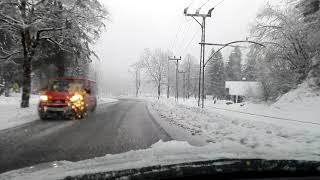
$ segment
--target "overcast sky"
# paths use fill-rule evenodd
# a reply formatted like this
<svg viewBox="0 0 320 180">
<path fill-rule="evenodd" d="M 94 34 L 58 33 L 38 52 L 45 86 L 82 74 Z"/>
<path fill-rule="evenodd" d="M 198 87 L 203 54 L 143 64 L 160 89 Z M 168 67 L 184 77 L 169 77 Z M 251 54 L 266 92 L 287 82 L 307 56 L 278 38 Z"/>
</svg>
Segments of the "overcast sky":
<svg viewBox="0 0 320 180">
<path fill-rule="evenodd" d="M 109 10 L 111 17 L 111 22 L 108 23 L 106 32 L 103 33 L 101 38 L 95 46 L 95 48 L 102 61 L 97 66 L 104 72 L 99 76 L 106 83 L 108 87 L 127 88 L 123 85 L 129 80 L 128 68 L 133 62 L 137 61 L 141 52 L 146 48 L 156 48 L 169 49 L 175 53 L 175 55 L 184 57 L 188 53 L 198 58 L 200 53 L 200 48 L 198 44 L 200 40 L 200 26 L 190 17 L 185 17 L 183 13 L 184 8 L 191 4 L 189 12 L 195 12 L 196 9 L 207 2 L 203 8 L 203 12 L 207 12 L 209 8 L 217 6 L 212 14 L 212 17 L 207 19 L 207 29 L 206 27 L 207 42 L 222 43 L 234 40 L 244 40 L 248 35 L 250 25 L 254 22 L 256 15 L 262 6 L 266 4 L 267 0 L 224 0 L 223 2 L 220 0 L 154 0 L 101 0 Z M 224 57 L 228 56 L 230 49 L 223 52 Z M 206 52 L 209 52 L 209 47 Z"/>
</svg>

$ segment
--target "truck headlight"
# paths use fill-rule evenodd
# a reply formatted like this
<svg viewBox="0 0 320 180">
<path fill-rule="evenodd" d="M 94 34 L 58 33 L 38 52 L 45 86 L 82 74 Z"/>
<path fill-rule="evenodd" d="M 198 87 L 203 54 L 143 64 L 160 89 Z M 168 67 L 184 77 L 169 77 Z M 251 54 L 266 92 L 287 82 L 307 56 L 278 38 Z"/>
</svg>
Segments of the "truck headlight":
<svg viewBox="0 0 320 180">
<path fill-rule="evenodd" d="M 47 95 L 40 95 L 40 100 L 43 101 L 48 101 L 48 99 L 49 99 Z"/>
<path fill-rule="evenodd" d="M 79 94 L 76 94 L 74 95 L 70 98 L 71 103 L 72 102 L 74 102 L 83 100 L 83 96 Z"/>
</svg>

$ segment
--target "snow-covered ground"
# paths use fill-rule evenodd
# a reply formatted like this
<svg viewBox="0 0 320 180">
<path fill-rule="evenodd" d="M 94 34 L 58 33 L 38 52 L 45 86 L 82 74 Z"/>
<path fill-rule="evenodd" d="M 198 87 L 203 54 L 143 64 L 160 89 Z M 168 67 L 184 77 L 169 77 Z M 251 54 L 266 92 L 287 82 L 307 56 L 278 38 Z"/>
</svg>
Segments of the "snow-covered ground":
<svg viewBox="0 0 320 180">
<path fill-rule="evenodd" d="M 313 116 L 319 116 L 318 108 L 319 94 L 302 86 L 279 99 L 277 103 L 271 105 L 247 103 L 242 107 L 238 104 L 230 105 L 220 102 L 217 105 L 212 102 L 206 102 L 206 109 L 197 108 L 195 100 L 185 101 L 180 100 L 178 104 L 172 99 L 161 98 L 160 100 L 153 98 L 146 98 L 149 102 L 150 111 L 154 111 L 160 115 L 156 119 L 162 127 L 166 130 L 171 126 L 179 129 L 187 133 L 186 140 L 191 137 L 201 138 L 205 143 L 200 146 L 194 146 L 187 142 L 177 141 L 164 142 L 160 141 L 149 148 L 144 150 L 131 151 L 124 153 L 112 155 L 76 162 L 61 161 L 37 165 L 19 170 L 11 171 L 0 175 L 0 179 L 61 179 L 68 176 L 127 169 L 138 168 L 156 165 L 164 165 L 198 161 L 233 158 L 238 159 L 254 158 L 261 159 L 280 159 L 320 161 L 320 145 L 319 141 L 320 137 L 320 126 L 316 124 L 304 123 L 303 121 L 307 122 L 320 123 L 318 118 Z M 169 133 L 174 131 L 177 129 L 169 129 Z M 302 122 L 290 121 L 292 120 L 298 120 Z"/>
<path fill-rule="evenodd" d="M 98 97 L 98 104 L 102 104 L 114 102 L 119 101 L 117 99 L 106 97 Z"/>
<path fill-rule="evenodd" d="M 294 153 L 281 148 L 273 148 L 257 149 L 254 151 L 250 151 L 251 148 L 247 147 L 235 142 L 231 141 L 216 144 L 212 143 L 201 147 L 192 146 L 186 142 L 176 141 L 164 142 L 160 141 L 152 145 L 149 149 L 132 151 L 113 155 L 109 154 L 105 156 L 92 159 L 75 162 L 63 161 L 56 161 L 54 162 L 41 164 L 18 170 L 11 171 L 1 174 L 0 175 L 0 180 L 9 180 L 22 179 L 27 180 L 58 179 L 62 179 L 68 176 L 74 176 L 79 175 L 114 171 L 147 167 L 158 165 L 165 165 L 212 160 L 223 159 L 254 159 L 279 160 L 304 160 L 315 161 L 320 160 L 320 156 L 316 154 L 310 154 L 302 153 L 298 150 Z"/>
<path fill-rule="evenodd" d="M 215 104 L 212 100 L 205 101 L 205 110 L 229 116 L 229 117 L 242 118 L 262 121 L 266 122 L 286 125 L 291 124 L 297 125 L 296 121 L 300 121 L 312 124 L 312 123 L 320 125 L 320 111 L 318 110 L 320 106 L 320 91 L 314 91 L 308 88 L 306 84 L 302 84 L 299 88 L 288 93 L 282 96 L 275 104 L 257 103 L 248 102 L 228 105 L 227 106 L 226 101 L 219 101 Z M 185 105 L 191 107 L 195 107 L 198 101 L 193 98 L 187 101 L 180 99 L 179 104 Z M 174 99 L 170 99 L 169 102 L 170 103 L 174 102 Z"/>
<path fill-rule="evenodd" d="M 37 95 L 32 95 L 30 99 L 30 107 L 28 108 L 20 108 L 21 96 L 21 94 L 18 94 L 12 93 L 10 97 L 8 97 L 0 96 L 0 130 L 6 129 L 21 125 L 29 122 L 34 121 L 39 119 L 37 111 L 37 105 L 39 100 L 39 96 Z M 117 101 L 116 99 L 105 97 L 99 97 L 98 100 L 98 104 L 102 104 L 109 103 Z"/>
<path fill-rule="evenodd" d="M 11 96 L 9 97 L 0 96 L 0 130 L 1 130 L 13 127 L 33 121 L 38 119 L 37 112 L 37 105 L 39 97 L 36 95 L 32 95 L 30 99 L 30 107 L 28 108 L 20 108 L 20 104 L 21 96 L 20 94 L 11 94 Z"/>
<path fill-rule="evenodd" d="M 253 155 L 263 152 L 269 152 L 271 157 L 281 152 L 291 157 L 298 156 L 300 157 L 314 155 L 320 157 L 320 145 L 319 141 L 320 135 L 320 113 L 319 108 L 320 100 L 319 93 L 303 87 L 301 87 L 281 97 L 278 102 L 272 105 L 256 104 L 246 103 L 243 107 L 238 104 L 230 105 L 223 103 L 214 104 L 213 102 L 206 102 L 206 108 L 202 109 L 197 107 L 195 100 L 186 101 L 180 100 L 178 104 L 172 99 L 161 98 L 160 100 L 153 98 L 145 98 L 151 102 L 150 107 L 160 115 L 160 124 L 164 122 L 171 125 L 183 129 L 192 135 L 200 137 L 214 148 L 222 148 L 227 151 L 237 153 L 239 147 L 246 148 L 248 153 Z M 238 144 L 235 146 L 227 146 L 231 149 L 222 146 L 227 144 Z M 192 142 L 186 136 L 185 140 Z M 164 126 L 165 129 L 169 126 Z"/>
<path fill-rule="evenodd" d="M 319 141 L 320 137 L 320 126 L 315 124 L 296 122 L 235 112 L 230 110 L 241 111 L 245 113 L 262 114 L 269 113 L 275 117 L 290 113 L 298 115 L 290 117 L 283 116 L 285 118 L 292 118 L 309 121 L 319 122 L 317 118 L 312 119 L 309 113 L 316 113 L 319 101 L 319 95 L 316 93 L 304 88 L 300 88 L 282 97 L 278 102 L 270 106 L 247 103 L 245 106 L 232 105 L 228 106 L 221 103 L 215 104 L 208 102 L 206 108 L 203 110 L 197 107 L 194 101 L 175 103 L 173 99 L 162 98 L 158 100 L 154 98 L 146 98 L 150 103 L 150 110 L 158 113 L 160 117 L 155 117 L 161 126 L 165 122 L 170 125 L 162 127 L 167 130 L 170 126 L 178 128 L 188 133 L 187 138 L 194 136 L 201 137 L 206 143 L 199 146 L 193 146 L 186 142 L 176 141 L 164 142 L 160 141 L 149 148 L 144 150 L 131 151 L 124 153 L 112 155 L 76 162 L 61 161 L 38 165 L 5 173 L 0 175 L 0 179 L 61 179 L 68 176 L 127 169 L 146 167 L 156 165 L 164 165 L 198 161 L 233 158 L 236 159 L 275 159 L 320 161 L 320 145 Z M 217 110 L 212 106 L 228 109 L 229 110 Z M 304 116 L 298 116 L 301 112 Z M 306 117 L 301 119 L 299 117 Z"/>
</svg>

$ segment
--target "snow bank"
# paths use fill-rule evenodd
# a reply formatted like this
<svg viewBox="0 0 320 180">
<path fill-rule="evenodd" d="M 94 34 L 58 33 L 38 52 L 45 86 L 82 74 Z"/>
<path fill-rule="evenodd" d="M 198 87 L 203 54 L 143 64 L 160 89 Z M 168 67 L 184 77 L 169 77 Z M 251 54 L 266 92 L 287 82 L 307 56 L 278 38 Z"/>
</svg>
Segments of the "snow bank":
<svg viewBox="0 0 320 180">
<path fill-rule="evenodd" d="M 199 147 L 192 146 L 185 142 L 174 141 L 166 142 L 159 141 L 153 145 L 148 149 L 143 150 L 131 151 L 125 153 L 113 155 L 109 154 L 103 157 L 96 158 L 77 162 L 60 161 L 56 162 L 42 164 L 25 168 L 20 170 L 16 170 L 0 174 L 0 179 L 3 180 L 25 179 L 23 180 L 62 179 L 68 176 L 72 176 L 92 173 L 105 172 L 129 169 L 146 167 L 158 165 L 166 165 L 190 162 L 203 161 L 232 158 L 233 159 L 250 159 L 254 158 L 272 160 L 276 159 L 305 160 L 320 160 L 320 156 L 313 154 L 306 155 L 306 153 L 300 149 L 288 151 L 286 149 L 276 148 L 263 149 L 259 148 L 252 150 L 252 149 L 234 142 L 228 142 L 217 144 L 212 143 L 205 146 Z"/>
<path fill-rule="evenodd" d="M 187 101 L 180 100 L 177 105 L 173 98 L 169 99 L 163 98 L 159 100 L 151 98 L 145 98 L 151 102 L 151 106 L 161 117 L 160 121 L 164 121 L 174 126 L 184 130 L 193 136 L 201 136 L 203 140 L 215 147 L 214 151 L 218 151 L 224 152 L 226 145 L 233 149 L 236 154 L 241 147 L 246 149 L 246 153 L 254 155 L 258 152 L 264 154 L 266 153 L 273 157 L 277 156 L 279 151 L 289 157 L 301 157 L 308 158 L 311 154 L 320 157 L 319 151 L 320 147 L 319 139 L 320 137 L 320 125 L 307 123 L 306 122 L 312 120 L 319 123 L 319 115 L 315 117 L 307 116 L 308 113 L 319 114 L 318 105 L 320 101 L 316 99 L 318 96 L 311 93 L 307 96 L 301 96 L 300 102 L 304 102 L 304 106 L 301 108 L 291 100 L 294 95 L 290 95 L 286 100 L 279 100 L 279 103 L 272 105 L 247 103 L 243 107 L 239 104 L 227 105 L 223 101 L 215 104 L 211 101 L 206 101 L 206 108 L 202 109 L 197 107 L 197 103 L 195 99 Z M 287 118 L 298 118 L 305 117 L 300 119 L 301 123 Z M 308 105 L 308 97 L 312 97 Z M 286 117 L 290 112 L 293 116 Z M 286 109 L 283 107 L 287 107 L 290 103 L 290 108 Z M 262 116 L 258 114 L 267 115 L 271 116 Z M 308 93 L 301 93 L 306 95 Z"/>
<path fill-rule="evenodd" d="M 320 111 L 318 110 L 320 106 L 320 90 L 314 90 L 308 87 L 307 83 L 302 83 L 297 89 L 293 90 L 279 98 L 277 102 L 273 104 L 269 104 L 261 102 L 260 103 L 254 102 L 249 102 L 234 104 L 227 105 L 225 101 L 219 101 L 215 104 L 212 100 L 205 101 L 205 109 L 211 112 L 234 118 L 257 120 L 269 123 L 285 125 L 301 126 L 296 121 L 300 121 L 308 123 L 320 124 Z M 198 101 L 194 99 L 191 99 L 187 101 L 180 100 L 179 103 L 186 106 L 192 107 L 196 107 Z M 172 102 L 175 100 L 171 99 L 168 101 Z"/>
<path fill-rule="evenodd" d="M 290 116 L 303 121 L 307 121 L 311 122 L 320 123 L 320 110 L 319 112 L 320 104 L 320 91 L 318 90 L 314 90 L 309 87 L 307 83 L 303 83 L 296 89 L 291 91 L 288 93 L 282 96 L 276 103 L 272 105 L 272 108 L 277 109 L 281 111 L 288 112 L 291 114 Z"/>
<path fill-rule="evenodd" d="M 20 104 L 21 96 L 20 94 L 13 94 L 9 97 L 0 96 L 0 130 L 1 130 L 13 127 L 33 121 L 37 120 L 38 119 L 37 110 L 37 105 L 39 97 L 36 95 L 32 95 L 30 99 L 30 107 L 28 108 L 20 108 Z"/>
<path fill-rule="evenodd" d="M 234 141 L 254 148 L 259 146 L 268 147 L 275 147 L 277 146 L 290 149 L 292 148 L 307 147 L 316 150 L 320 148 L 320 144 L 316 140 L 320 137 L 319 126 L 311 124 L 306 124 L 263 117 L 255 116 L 233 112 L 212 110 L 212 108 L 208 107 L 203 110 L 197 107 L 181 104 L 177 104 L 172 100 L 161 99 L 160 101 L 155 100 L 152 102 L 152 106 L 160 115 L 163 119 L 163 121 L 168 121 L 171 125 L 180 127 L 194 135 L 201 135 L 208 142 L 219 143 L 229 141 Z"/>
<path fill-rule="evenodd" d="M 104 104 L 118 101 L 119 100 L 107 97 L 98 97 L 98 104 Z"/>
</svg>

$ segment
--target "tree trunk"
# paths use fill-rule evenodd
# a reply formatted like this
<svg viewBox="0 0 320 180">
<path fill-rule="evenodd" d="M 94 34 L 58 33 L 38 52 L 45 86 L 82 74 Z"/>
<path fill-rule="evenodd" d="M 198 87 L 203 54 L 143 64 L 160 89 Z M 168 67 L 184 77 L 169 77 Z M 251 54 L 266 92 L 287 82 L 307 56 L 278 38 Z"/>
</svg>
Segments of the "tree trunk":
<svg viewBox="0 0 320 180">
<path fill-rule="evenodd" d="M 187 99 L 191 98 L 190 97 L 190 67 L 188 73 L 187 87 Z"/>
<path fill-rule="evenodd" d="M 137 69 L 136 71 L 136 97 L 138 97 L 139 93 L 140 84 L 139 80 L 139 76 L 138 78 L 139 74 L 137 73 L 139 73 Z"/>
<path fill-rule="evenodd" d="M 22 31 L 22 37 L 21 42 L 23 46 L 24 51 L 23 70 L 23 76 L 22 89 L 22 93 L 21 108 L 25 108 L 29 107 L 29 102 L 31 90 L 31 76 L 32 68 L 31 59 L 32 59 L 31 55 L 28 51 L 29 48 L 27 47 L 31 47 L 30 39 L 28 31 L 24 31 L 23 33 Z"/>
<path fill-rule="evenodd" d="M 29 102 L 31 90 L 31 57 L 28 57 L 28 56 L 24 58 L 23 69 L 23 78 L 22 91 L 22 95 L 21 108 L 25 108 L 29 107 Z"/>
<path fill-rule="evenodd" d="M 161 92 L 161 84 L 159 82 L 158 87 L 158 100 L 160 98 Z"/>
<path fill-rule="evenodd" d="M 5 77 L 5 81 L 4 85 L 5 85 L 4 89 L 4 93 L 5 97 L 9 97 L 10 95 L 10 85 L 9 78 L 7 77 Z"/>
<path fill-rule="evenodd" d="M 62 64 L 58 65 L 58 77 L 63 77 L 65 74 L 65 68 L 64 64 L 60 63 Z"/>
<path fill-rule="evenodd" d="M 65 61 L 66 61 L 65 57 L 66 55 L 62 53 L 59 53 L 56 58 L 57 58 L 57 60 L 55 64 L 57 68 L 57 73 L 58 77 L 62 77 L 65 76 Z"/>
</svg>

